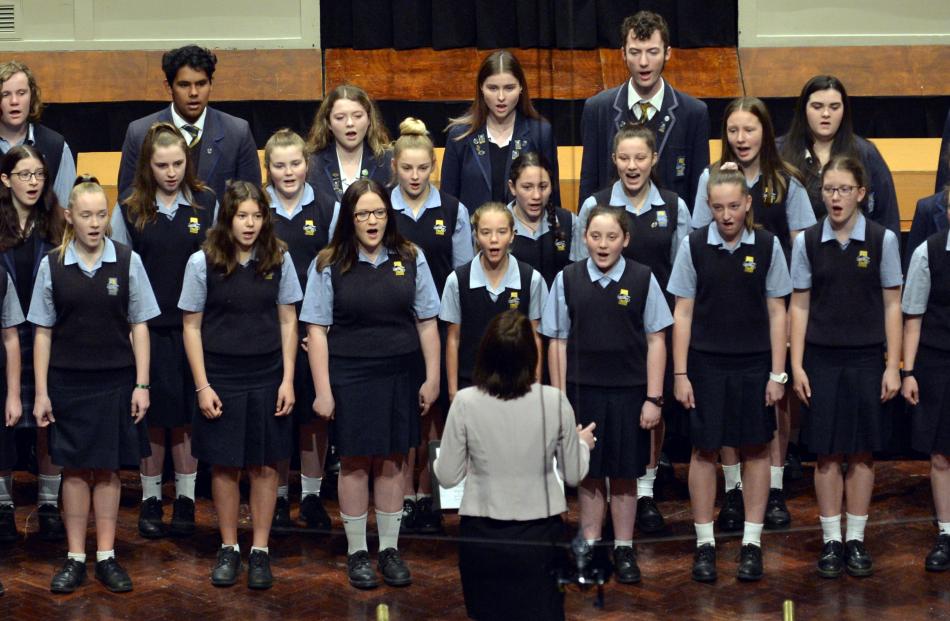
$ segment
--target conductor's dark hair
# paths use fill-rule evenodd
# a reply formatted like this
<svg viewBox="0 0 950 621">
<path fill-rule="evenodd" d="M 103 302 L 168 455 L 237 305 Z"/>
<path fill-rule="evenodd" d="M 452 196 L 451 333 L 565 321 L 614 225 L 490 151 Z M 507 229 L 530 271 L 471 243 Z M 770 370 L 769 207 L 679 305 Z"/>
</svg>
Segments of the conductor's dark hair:
<svg viewBox="0 0 950 621">
<path fill-rule="evenodd" d="M 178 72 L 182 67 L 187 66 L 197 71 L 203 71 L 207 76 L 209 81 L 212 81 L 217 61 L 217 56 L 208 49 L 195 45 L 189 45 L 168 51 L 162 56 L 162 69 L 168 83 L 172 85 Z"/>
<path fill-rule="evenodd" d="M 534 331 L 530 321 L 524 314 L 516 310 L 508 310 L 496 316 L 489 324 L 483 336 L 477 353 L 473 375 L 473 382 L 476 387 L 492 396 L 504 400 L 516 399 L 528 393 L 536 379 L 536 369 L 538 361 L 538 349 Z"/>
<path fill-rule="evenodd" d="M 632 31 L 636 40 L 646 40 L 650 38 L 654 32 L 659 32 L 665 49 L 670 47 L 670 35 L 669 28 L 665 19 L 658 14 L 651 11 L 643 10 L 625 18 L 621 26 L 621 35 L 620 46 L 625 47 L 630 32 Z"/>
</svg>

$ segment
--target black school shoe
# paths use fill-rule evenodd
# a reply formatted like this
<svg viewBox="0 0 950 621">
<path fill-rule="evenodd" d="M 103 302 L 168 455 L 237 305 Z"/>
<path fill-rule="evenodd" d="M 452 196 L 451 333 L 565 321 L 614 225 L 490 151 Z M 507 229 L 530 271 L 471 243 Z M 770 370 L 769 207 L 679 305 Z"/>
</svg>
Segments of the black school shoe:
<svg viewBox="0 0 950 621">
<path fill-rule="evenodd" d="M 140 506 L 140 513 L 138 523 L 138 529 L 141 536 L 145 538 L 152 539 L 163 538 L 166 534 L 165 526 L 163 523 L 163 510 L 161 498 L 151 497 L 142 502 Z"/>
<path fill-rule="evenodd" d="M 641 574 L 637 562 L 635 549 L 631 546 L 620 546 L 613 549 L 613 557 L 615 576 L 618 583 L 625 584 L 635 584 L 641 582 Z"/>
<path fill-rule="evenodd" d="M 66 537 L 65 527 L 58 507 L 51 504 L 43 504 L 38 507 L 38 512 L 39 536 L 42 541 L 52 542 L 63 541 Z"/>
<path fill-rule="evenodd" d="M 740 553 L 740 560 L 737 572 L 737 578 L 742 581 L 759 581 L 763 576 L 763 564 L 761 547 L 753 544 L 747 544 L 742 546 Z"/>
<path fill-rule="evenodd" d="M 169 533 L 174 536 L 189 536 L 193 535 L 196 529 L 195 522 L 195 501 L 180 494 L 173 504 L 173 509 Z"/>
<path fill-rule="evenodd" d="M 85 564 L 73 559 L 67 558 L 62 567 L 54 575 L 51 582 L 50 590 L 54 593 L 66 594 L 71 593 L 84 583 L 86 576 L 86 568 Z"/>
<path fill-rule="evenodd" d="M 378 587 L 378 581 L 371 564 L 369 555 L 367 551 L 362 550 L 347 556 L 347 569 L 349 582 L 354 587 L 361 589 L 371 589 Z"/>
<path fill-rule="evenodd" d="M 332 526 L 331 519 L 326 510 L 319 495 L 315 494 L 308 494 L 302 500 L 300 506 L 300 515 L 306 524 L 307 528 L 312 531 L 330 531 Z"/>
<path fill-rule="evenodd" d="M 270 589 L 273 585 L 273 578 L 270 565 L 269 553 L 259 550 L 252 550 L 249 556 L 248 563 L 248 579 L 247 586 L 251 589 Z"/>
<path fill-rule="evenodd" d="M 416 520 L 418 512 L 418 509 L 416 501 L 406 498 L 404 501 L 402 513 L 402 518 L 400 524 L 400 534 L 412 534 L 416 532 Z"/>
<path fill-rule="evenodd" d="M 744 503 L 742 493 L 742 489 L 737 485 L 735 488 L 726 492 L 723 504 L 717 517 L 716 522 L 717 529 L 723 532 L 738 532 L 743 529 L 745 520 Z"/>
<path fill-rule="evenodd" d="M 821 552 L 817 565 L 817 572 L 821 577 L 828 578 L 838 578 L 844 572 L 844 545 L 839 541 L 830 541 L 825 543 Z"/>
<path fill-rule="evenodd" d="M 239 553 L 231 546 L 220 548 L 217 554 L 217 559 L 211 575 L 211 581 L 214 586 L 219 587 L 224 587 L 231 586 L 235 584 L 242 568 L 241 558 Z"/>
<path fill-rule="evenodd" d="M 873 575 L 873 562 L 871 556 L 866 549 L 863 541 L 855 540 L 846 541 L 845 548 L 845 564 L 847 573 L 852 576 L 857 577 L 867 577 Z"/>
<path fill-rule="evenodd" d="M 415 532 L 422 534 L 438 534 L 442 532 L 442 515 L 441 511 L 433 507 L 433 497 L 423 497 L 418 500 L 416 504 L 416 513 L 414 519 Z"/>
<path fill-rule="evenodd" d="M 716 561 L 716 549 L 714 545 L 708 543 L 697 547 L 694 554 L 694 561 L 692 569 L 692 580 L 707 583 L 715 582 L 717 578 Z"/>
<path fill-rule="evenodd" d="M 410 585 L 412 581 L 410 572 L 400 557 L 399 552 L 396 548 L 388 548 L 379 552 L 378 567 L 386 584 L 393 587 L 400 587 Z"/>
<path fill-rule="evenodd" d="M 281 497 L 277 497 L 272 522 L 271 532 L 276 536 L 285 536 L 289 534 L 292 529 L 293 525 L 290 515 L 290 506 L 289 499 Z"/>
<path fill-rule="evenodd" d="M 118 563 L 114 557 L 96 563 L 95 568 L 95 577 L 110 591 L 116 593 L 132 591 L 133 587 L 132 582 L 128 574 Z"/>
<path fill-rule="evenodd" d="M 656 533 L 665 529 L 665 520 L 656 503 L 653 497 L 648 497 L 644 496 L 637 500 L 636 519 L 636 526 L 641 533 L 648 534 Z"/>
<path fill-rule="evenodd" d="M 15 521 L 15 507 L 11 504 L 0 505 L 0 543 L 11 543 L 16 541 L 18 537 Z"/>
<path fill-rule="evenodd" d="M 950 569 L 950 535 L 944 534 L 939 534 L 933 547 L 925 559 L 925 570 L 932 572 L 941 572 Z"/>
<path fill-rule="evenodd" d="M 764 524 L 765 528 L 771 530 L 788 528 L 791 523 L 791 517 L 786 505 L 784 489 L 770 488 L 765 514 Z"/>
</svg>

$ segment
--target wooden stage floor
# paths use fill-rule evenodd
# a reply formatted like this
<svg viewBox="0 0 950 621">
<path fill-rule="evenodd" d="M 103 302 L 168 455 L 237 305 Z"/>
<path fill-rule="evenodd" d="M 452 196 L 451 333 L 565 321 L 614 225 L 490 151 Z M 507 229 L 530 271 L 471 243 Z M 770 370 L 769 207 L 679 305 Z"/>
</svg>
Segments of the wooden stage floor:
<svg viewBox="0 0 950 621">
<path fill-rule="evenodd" d="M 388 604 L 391 619 L 465 619 L 453 536 L 458 533 L 458 517 L 447 517 L 448 538 L 403 538 L 399 545 L 415 579 L 413 586 L 401 589 L 383 587 L 365 593 L 349 587 L 345 577 L 345 543 L 334 503 L 328 502 L 336 531 L 330 537 L 299 533 L 270 542 L 276 586 L 268 592 L 252 592 L 241 585 L 222 590 L 213 588 L 207 579 L 219 542 L 210 501 L 198 500 L 199 531 L 194 538 L 145 541 L 136 532 L 139 487 L 134 473 L 125 473 L 117 554 L 135 582 L 134 593 L 112 595 L 91 578 L 84 587 L 71 596 L 53 596 L 48 589 L 50 578 L 65 552 L 65 544 L 43 544 L 36 539 L 33 509 L 25 504 L 33 493 L 32 476 L 17 475 L 17 524 L 22 536 L 16 544 L 0 548 L 0 578 L 7 592 L 0 600 L 0 620 L 67 619 L 205 620 L 218 619 L 374 619 L 378 603 Z M 950 574 L 927 574 L 922 562 L 935 537 L 926 462 L 883 462 L 878 465 L 878 476 L 867 535 L 868 548 L 875 560 L 875 573 L 871 578 L 826 580 L 815 575 L 814 566 L 821 544 L 809 464 L 805 468 L 805 478 L 789 485 L 789 506 L 793 515 L 793 529 L 763 536 L 766 576 L 760 583 L 740 584 L 734 576 L 740 538 L 719 537 L 719 582 L 709 586 L 690 580 L 693 540 L 683 466 L 676 466 L 676 479 L 662 488 L 661 507 L 672 525 L 667 536 L 651 539 L 637 538 L 643 581 L 637 586 L 607 585 L 604 609 L 595 609 L 593 592 L 568 592 L 566 600 L 568 619 L 601 620 L 639 619 L 648 620 L 781 620 L 783 600 L 793 599 L 797 619 L 878 621 L 885 620 L 950 619 Z M 245 557 L 250 546 L 248 528 L 240 535 Z M 576 503 L 572 498 L 569 520 L 576 525 Z M 90 537 L 87 549 L 93 557 L 94 539 Z M 247 505 L 243 505 L 242 518 L 247 527 Z"/>
</svg>

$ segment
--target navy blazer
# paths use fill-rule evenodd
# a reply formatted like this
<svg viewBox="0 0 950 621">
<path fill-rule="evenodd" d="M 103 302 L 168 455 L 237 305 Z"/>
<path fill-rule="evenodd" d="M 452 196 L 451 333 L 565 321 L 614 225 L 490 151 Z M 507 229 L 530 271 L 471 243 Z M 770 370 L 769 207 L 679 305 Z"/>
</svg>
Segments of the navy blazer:
<svg viewBox="0 0 950 621">
<path fill-rule="evenodd" d="M 945 190 L 918 200 L 911 228 L 908 234 L 907 244 L 904 250 L 904 270 L 905 274 L 912 254 L 916 248 L 930 236 L 948 228 L 947 211 L 950 198 L 950 191 Z"/>
<path fill-rule="evenodd" d="M 468 131 L 469 126 L 452 126 L 448 133 L 441 171 L 440 190 L 456 198 L 472 212 L 480 206 L 492 200 L 491 179 L 492 175 L 488 144 L 487 129 L 484 127 L 460 140 L 458 138 Z M 552 194 L 550 200 L 555 206 L 561 206 L 557 152 L 557 148 L 551 125 L 547 120 L 527 118 L 517 113 L 510 143 L 511 148 L 505 171 L 506 181 L 510 172 L 511 164 L 520 154 L 534 151 L 544 156 L 552 167 Z M 512 200 L 506 184 L 505 203 Z"/>
<path fill-rule="evenodd" d="M 255 142 L 247 121 L 219 111 L 208 106 L 200 144 L 201 152 L 197 176 L 214 191 L 218 200 L 222 200 L 227 181 L 232 179 L 247 181 L 261 186 L 261 170 Z M 118 180 L 118 192 L 121 196 L 133 183 L 138 158 L 144 138 L 151 125 L 157 122 L 173 123 L 170 105 L 160 111 L 136 120 L 129 124 L 123 145 Z"/>
<path fill-rule="evenodd" d="M 675 192 L 692 209 L 699 177 L 709 163 L 709 137 L 710 121 L 707 107 L 705 103 L 673 88 L 665 81 L 662 109 L 656 113 L 662 116 L 662 123 L 657 136 L 657 149 L 659 156 L 656 171 L 663 188 Z M 581 122 L 583 153 L 580 177 L 579 204 L 598 190 L 609 186 L 617 179 L 615 166 L 612 160 L 613 141 L 616 133 L 628 117 L 627 101 L 629 80 L 619 86 L 601 92 L 585 101 Z"/>
<path fill-rule="evenodd" d="M 936 179 L 935 192 L 939 192 L 947 187 L 950 182 L 950 110 L 948 113 L 943 130 L 942 140 L 939 153 Z"/>
<path fill-rule="evenodd" d="M 316 196 L 335 197 L 335 201 L 341 201 L 343 191 L 335 143 L 331 143 L 329 146 L 311 155 L 308 166 L 307 182 L 312 186 Z M 391 185 L 392 174 L 392 152 L 389 148 L 383 152 L 381 156 L 376 157 L 368 144 L 364 141 L 361 166 L 361 178 L 371 178 L 387 188 Z"/>
</svg>

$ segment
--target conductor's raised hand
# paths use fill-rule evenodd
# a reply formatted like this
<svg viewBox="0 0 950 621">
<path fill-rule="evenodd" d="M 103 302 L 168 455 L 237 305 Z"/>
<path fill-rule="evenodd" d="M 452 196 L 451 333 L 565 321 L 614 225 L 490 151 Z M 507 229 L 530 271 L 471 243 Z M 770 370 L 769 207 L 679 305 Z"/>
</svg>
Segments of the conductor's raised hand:
<svg viewBox="0 0 950 621">
<path fill-rule="evenodd" d="M 585 427 L 577 424 L 577 432 L 580 440 L 584 442 L 590 449 L 594 448 L 597 439 L 594 435 L 594 431 L 596 427 L 596 423 L 592 422 Z"/>
</svg>

